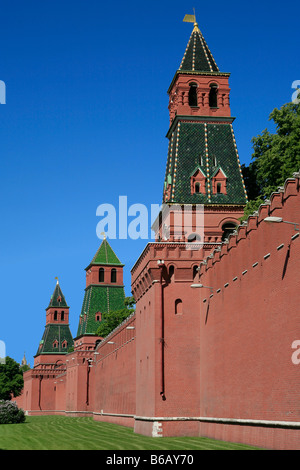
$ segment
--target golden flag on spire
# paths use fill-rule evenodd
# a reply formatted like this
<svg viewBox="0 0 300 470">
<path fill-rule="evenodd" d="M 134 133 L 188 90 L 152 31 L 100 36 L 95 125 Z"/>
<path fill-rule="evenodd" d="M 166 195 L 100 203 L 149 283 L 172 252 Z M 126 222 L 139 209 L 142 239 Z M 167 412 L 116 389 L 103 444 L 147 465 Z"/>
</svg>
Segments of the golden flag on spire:
<svg viewBox="0 0 300 470">
<path fill-rule="evenodd" d="M 185 22 L 190 22 L 195 24 L 196 23 L 196 19 L 195 8 L 193 8 L 194 14 L 195 15 L 185 15 L 184 19 L 182 20 Z"/>
<path fill-rule="evenodd" d="M 183 22 L 187 22 L 194 23 L 196 22 L 196 18 L 195 15 L 187 15 L 189 14 L 185 15 L 184 20 L 183 18 Z"/>
</svg>

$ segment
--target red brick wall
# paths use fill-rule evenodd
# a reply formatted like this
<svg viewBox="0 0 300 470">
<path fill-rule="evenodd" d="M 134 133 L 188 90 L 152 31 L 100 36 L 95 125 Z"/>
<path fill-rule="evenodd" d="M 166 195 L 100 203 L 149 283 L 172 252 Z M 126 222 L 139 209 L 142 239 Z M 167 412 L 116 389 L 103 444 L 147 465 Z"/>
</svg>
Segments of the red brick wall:
<svg viewBox="0 0 300 470">
<path fill-rule="evenodd" d="M 292 363 L 293 342 L 300 339 L 299 280 L 300 239 L 292 224 L 268 224 L 262 220 L 268 216 L 279 216 L 288 221 L 300 223 L 300 207 L 299 178 L 287 180 L 283 191 L 272 195 L 270 204 L 262 205 L 258 214 L 250 217 L 229 240 L 202 262 L 204 250 L 186 250 L 182 245 L 174 243 L 154 243 L 147 246 L 132 271 L 132 289 L 137 300 L 136 314 L 121 325 L 98 345 L 96 351 L 80 349 L 66 356 L 66 373 L 61 378 L 54 394 L 55 377 L 43 378 L 41 385 L 42 395 L 41 410 L 63 409 L 64 399 L 66 412 L 93 412 L 95 419 L 133 426 L 136 432 L 151 435 L 198 435 L 278 449 L 300 449 L 299 429 L 292 427 L 300 421 L 299 398 L 300 381 L 299 364 Z M 23 400 L 29 410 L 38 411 L 39 378 L 34 378 L 34 370 L 26 373 Z M 87 359 L 91 359 L 89 401 L 87 405 Z M 201 262 L 200 274 L 193 280 L 193 268 Z M 168 276 L 170 265 L 174 265 L 175 271 L 171 281 Z M 193 283 L 201 283 L 205 288 L 190 288 Z M 183 302 L 177 312 L 175 306 L 178 299 Z M 158 260 L 164 260 L 163 268 L 159 268 Z M 285 424 L 291 423 L 291 430 Z M 164 386 L 164 399 L 161 395 Z M 164 346 L 162 356 L 162 337 Z"/>
<path fill-rule="evenodd" d="M 300 222 L 299 179 L 286 182 L 285 192 L 273 196 L 270 205 L 261 208 L 258 215 L 248 219 L 248 224 L 240 229 L 237 235 L 231 237 L 229 243 L 201 268 L 200 283 L 213 288 L 213 298 L 209 289 L 199 289 L 200 312 L 200 417 L 226 418 L 292 422 L 300 421 L 299 398 L 300 381 L 299 368 L 291 361 L 293 341 L 300 338 L 299 294 L 299 281 L 300 238 L 290 239 L 297 233 L 292 225 L 269 223 L 262 221 L 265 216 L 279 216 L 288 221 Z M 247 427 L 247 431 L 241 426 L 228 426 L 211 423 L 200 425 L 200 432 L 212 437 L 225 436 L 229 439 L 260 443 L 272 447 L 275 434 L 279 437 L 281 430 L 265 430 L 266 436 L 260 440 L 253 437 L 258 431 L 253 427 Z M 293 434 L 291 430 L 282 430 L 282 436 Z M 265 428 L 259 430 L 262 437 Z M 222 428 L 222 432 L 216 428 Z"/>
<path fill-rule="evenodd" d="M 198 264 L 202 251 L 196 250 L 182 250 L 183 245 L 175 243 L 159 244 L 154 243 L 149 245 L 132 273 L 133 287 L 137 300 L 136 309 L 136 323 L 137 337 L 136 342 L 137 386 L 135 432 L 150 435 L 157 434 L 155 417 L 174 417 L 197 416 L 199 412 L 199 317 L 197 297 L 197 293 L 190 287 L 193 281 L 193 266 Z M 173 420 L 172 424 L 163 424 L 162 431 L 174 435 L 179 435 L 185 429 L 186 434 L 197 433 L 198 424 L 193 423 L 177 425 Z M 174 275 L 170 281 L 169 270 L 171 265 L 175 268 Z M 176 310 L 176 304 L 178 300 L 182 301 L 181 307 Z M 161 269 L 158 264 L 158 260 L 164 260 L 164 264 Z"/>
<path fill-rule="evenodd" d="M 133 425 L 133 417 L 135 413 L 136 388 L 135 347 L 135 339 L 136 335 L 135 324 L 135 316 L 131 317 L 110 334 L 96 349 L 94 372 L 94 419 L 104 421 L 113 422 L 120 424 Z"/>
</svg>

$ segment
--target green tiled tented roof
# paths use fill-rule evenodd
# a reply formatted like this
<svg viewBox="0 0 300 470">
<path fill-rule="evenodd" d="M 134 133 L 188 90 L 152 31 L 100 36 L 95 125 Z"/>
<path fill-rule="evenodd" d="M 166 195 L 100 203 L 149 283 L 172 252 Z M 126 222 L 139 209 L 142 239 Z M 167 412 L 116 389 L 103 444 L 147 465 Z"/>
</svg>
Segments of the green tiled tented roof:
<svg viewBox="0 0 300 470">
<path fill-rule="evenodd" d="M 69 325 L 63 324 L 48 324 L 45 328 L 44 333 L 37 352 L 36 355 L 53 353 L 60 354 L 66 354 L 69 348 L 73 346 L 73 339 L 70 330 Z M 65 348 L 61 345 L 66 341 L 67 343 Z M 54 347 L 54 344 L 57 340 L 57 347 Z"/>
<path fill-rule="evenodd" d="M 191 35 L 183 58 L 180 66 L 179 71 L 186 72 L 219 72 L 219 69 L 205 40 L 196 23 Z"/>
<path fill-rule="evenodd" d="M 65 298 L 63 294 L 60 286 L 58 282 L 57 281 L 53 294 L 50 299 L 49 307 L 67 307 L 67 304 Z M 61 301 L 59 303 L 59 299 L 60 297 Z"/>
<path fill-rule="evenodd" d="M 86 288 L 77 331 L 77 336 L 85 334 L 95 334 L 101 322 L 96 321 L 96 313 L 100 312 L 101 314 L 119 310 L 125 307 L 125 294 L 123 286 L 93 285 L 91 285 Z"/>
<path fill-rule="evenodd" d="M 170 198 L 162 202 L 184 204 L 228 204 L 245 205 L 247 196 L 232 126 L 230 122 L 219 123 L 195 121 L 188 122 L 178 122 L 170 136 L 170 141 L 165 180 L 165 189 L 170 187 Z M 212 178 L 219 168 L 227 178 L 227 194 L 212 194 Z M 191 194 L 191 177 L 199 168 L 206 178 L 205 194 L 197 193 Z"/>
<path fill-rule="evenodd" d="M 92 260 L 90 264 L 116 265 L 123 266 L 122 264 L 114 252 L 109 244 L 106 239 L 104 239 Z"/>
</svg>

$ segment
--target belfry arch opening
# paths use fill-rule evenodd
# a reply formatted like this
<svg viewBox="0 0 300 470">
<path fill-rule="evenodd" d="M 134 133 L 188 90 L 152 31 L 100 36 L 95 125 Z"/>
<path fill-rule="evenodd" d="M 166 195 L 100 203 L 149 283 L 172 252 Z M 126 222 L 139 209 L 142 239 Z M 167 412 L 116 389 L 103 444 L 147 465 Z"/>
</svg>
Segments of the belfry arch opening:
<svg viewBox="0 0 300 470">
<path fill-rule="evenodd" d="M 209 100 L 209 104 L 210 108 L 217 108 L 218 106 L 218 98 L 217 96 L 218 92 L 218 88 L 217 84 L 213 83 L 210 85 Z"/>
<path fill-rule="evenodd" d="M 196 83 L 192 83 L 190 84 L 189 95 L 189 106 L 192 107 L 196 107 L 198 106 L 197 91 L 197 85 Z"/>
<path fill-rule="evenodd" d="M 116 283 L 117 281 L 117 270 L 114 268 L 112 268 L 111 271 L 111 283 Z"/>
<path fill-rule="evenodd" d="M 104 282 L 104 268 L 100 268 L 99 271 L 99 282 Z"/>
<path fill-rule="evenodd" d="M 228 238 L 230 234 L 234 232 L 236 228 L 236 224 L 227 222 L 229 223 L 224 223 L 222 227 L 222 233 L 223 231 L 222 237 L 222 241 L 223 241 Z"/>
</svg>

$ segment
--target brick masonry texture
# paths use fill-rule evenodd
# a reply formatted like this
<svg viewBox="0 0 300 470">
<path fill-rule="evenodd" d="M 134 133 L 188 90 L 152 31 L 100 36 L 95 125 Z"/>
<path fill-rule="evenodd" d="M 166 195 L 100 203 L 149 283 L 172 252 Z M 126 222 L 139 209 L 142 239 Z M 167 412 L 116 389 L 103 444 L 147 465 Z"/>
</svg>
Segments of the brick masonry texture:
<svg viewBox="0 0 300 470">
<path fill-rule="evenodd" d="M 285 220 L 299 223 L 300 208 L 299 175 L 285 182 L 284 190 L 272 195 L 269 203 L 262 205 L 257 214 L 249 217 L 221 247 L 204 258 L 202 250 L 189 251 L 181 249 L 181 244 L 155 243 L 148 245 L 132 270 L 133 290 L 138 283 L 136 312 L 99 344 L 95 347 L 97 337 L 83 337 L 75 340 L 75 351 L 63 357 L 64 362 L 58 367 L 51 367 L 44 356 L 45 368 L 26 372 L 23 396 L 16 400 L 31 414 L 66 413 L 72 415 L 91 415 L 96 419 L 134 427 L 135 432 L 154 436 L 195 435 L 246 443 L 272 449 L 300 449 L 299 382 L 298 366 L 292 362 L 292 343 L 300 337 L 299 302 L 299 272 L 300 238 L 292 225 L 268 223 L 263 220 L 267 216 L 280 216 Z M 191 284 L 196 282 L 211 288 L 192 289 Z M 193 267 L 200 264 L 200 272 L 193 279 Z M 171 265 L 175 267 L 174 275 L 169 280 L 168 271 Z M 182 300 L 181 310 L 175 312 L 177 299 Z M 157 264 L 157 259 L 164 259 L 165 263 L 162 269 Z M 57 363 L 51 355 L 52 363 Z"/>
</svg>

